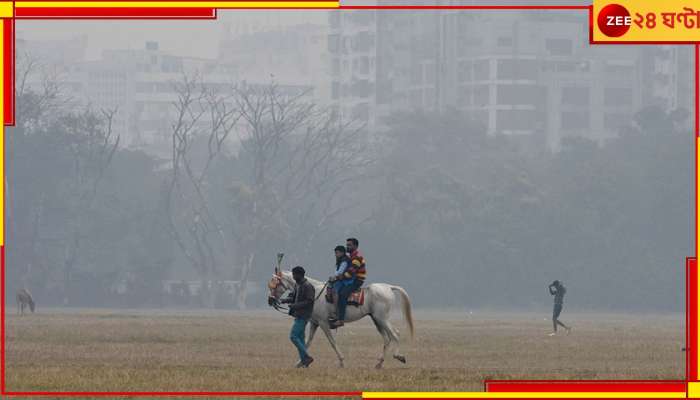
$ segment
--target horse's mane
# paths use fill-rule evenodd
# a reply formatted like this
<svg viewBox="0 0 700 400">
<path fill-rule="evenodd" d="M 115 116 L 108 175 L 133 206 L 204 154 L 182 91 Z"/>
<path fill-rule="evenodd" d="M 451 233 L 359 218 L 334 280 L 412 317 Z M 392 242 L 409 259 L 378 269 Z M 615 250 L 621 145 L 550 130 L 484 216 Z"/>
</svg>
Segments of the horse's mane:
<svg viewBox="0 0 700 400">
<path fill-rule="evenodd" d="M 324 282 L 305 276 L 305 277 L 309 283 L 310 283 L 314 286 L 320 286 L 324 285 Z M 288 280 L 291 282 L 294 282 L 291 271 L 282 271 L 282 275 Z"/>
</svg>

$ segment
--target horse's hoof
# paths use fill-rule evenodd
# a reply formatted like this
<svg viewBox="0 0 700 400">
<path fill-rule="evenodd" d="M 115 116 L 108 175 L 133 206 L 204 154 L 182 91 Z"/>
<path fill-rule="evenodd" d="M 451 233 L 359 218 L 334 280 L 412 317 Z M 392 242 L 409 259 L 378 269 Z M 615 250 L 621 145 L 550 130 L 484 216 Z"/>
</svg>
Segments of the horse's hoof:
<svg viewBox="0 0 700 400">
<path fill-rule="evenodd" d="M 406 358 L 404 356 L 400 355 L 394 355 L 394 358 L 400 362 L 404 364 L 406 364 Z"/>
</svg>

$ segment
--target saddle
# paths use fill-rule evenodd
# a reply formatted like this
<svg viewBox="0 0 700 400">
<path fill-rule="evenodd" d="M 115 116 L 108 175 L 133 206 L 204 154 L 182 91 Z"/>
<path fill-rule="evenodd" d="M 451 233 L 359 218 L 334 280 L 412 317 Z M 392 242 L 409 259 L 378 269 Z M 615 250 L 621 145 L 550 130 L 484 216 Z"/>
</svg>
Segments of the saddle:
<svg viewBox="0 0 700 400">
<path fill-rule="evenodd" d="M 347 304 L 353 306 L 360 306 L 364 304 L 365 292 L 365 288 L 361 288 L 351 293 L 351 294 L 348 298 Z M 328 286 L 326 290 L 326 299 L 330 304 L 336 304 L 336 298 L 335 293 L 332 287 Z"/>
<path fill-rule="evenodd" d="M 359 306 L 363 305 L 364 303 L 364 297 L 365 292 L 364 288 L 360 288 L 359 290 L 352 292 L 348 299 L 348 305 Z"/>
</svg>

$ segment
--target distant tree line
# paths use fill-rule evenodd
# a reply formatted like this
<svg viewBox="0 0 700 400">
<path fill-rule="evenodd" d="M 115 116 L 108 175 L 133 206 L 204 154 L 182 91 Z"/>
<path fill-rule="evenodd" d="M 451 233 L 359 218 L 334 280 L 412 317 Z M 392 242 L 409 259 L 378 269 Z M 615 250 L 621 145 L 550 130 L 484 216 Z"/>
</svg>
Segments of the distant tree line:
<svg viewBox="0 0 700 400">
<path fill-rule="evenodd" d="M 688 112 L 651 107 L 640 111 L 618 135 L 602 144 L 576 137 L 562 139 L 561 151 L 553 152 L 540 145 L 539 139 L 486 134 L 486 128 L 457 112 L 396 114 L 389 122 L 389 131 L 369 138 L 361 125 L 340 123 L 334 112 L 312 103 L 307 96 L 283 94 L 274 83 L 254 88 L 235 84 L 226 92 L 214 92 L 194 76 L 175 83 L 179 97 L 172 105 L 172 159 L 165 162 L 141 151 L 125 148 L 111 124 L 118 110 L 75 109 L 62 105 L 59 86 L 49 81 L 40 89 L 17 85 L 17 125 L 6 133 L 8 199 L 6 203 L 8 299 L 18 287 L 29 287 L 41 305 L 134 307 L 153 306 L 249 307 L 263 304 L 264 293 L 248 293 L 249 282 L 266 282 L 272 270 L 274 254 L 284 250 L 289 263 L 306 265 L 310 275 L 322 279 L 332 272 L 332 248 L 349 236 L 357 236 L 368 259 L 369 281 L 388 281 L 407 287 L 418 307 L 495 308 L 533 308 L 551 302 L 545 288 L 553 279 L 562 279 L 569 289 L 568 303 L 583 309 L 683 310 L 684 258 L 693 252 L 693 134 L 687 127 Z M 198 276 L 203 288 L 196 301 L 186 298 L 184 290 L 165 294 L 162 281 L 178 278 L 179 270 Z M 223 280 L 240 282 L 233 292 L 217 290 Z M 229 144 L 240 137 L 240 148 L 233 152 Z"/>
</svg>

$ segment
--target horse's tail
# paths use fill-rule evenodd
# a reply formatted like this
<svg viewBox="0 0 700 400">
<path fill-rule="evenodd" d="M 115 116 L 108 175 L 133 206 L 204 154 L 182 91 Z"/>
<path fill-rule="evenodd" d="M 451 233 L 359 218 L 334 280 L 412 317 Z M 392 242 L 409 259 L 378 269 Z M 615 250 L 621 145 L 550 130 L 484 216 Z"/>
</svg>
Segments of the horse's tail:
<svg viewBox="0 0 700 400">
<path fill-rule="evenodd" d="M 391 290 L 399 293 L 402 301 L 402 308 L 404 317 L 409 327 L 410 333 L 412 339 L 414 336 L 414 324 L 412 315 L 411 302 L 409 297 L 406 291 L 402 287 L 398 286 L 391 285 Z"/>
</svg>

